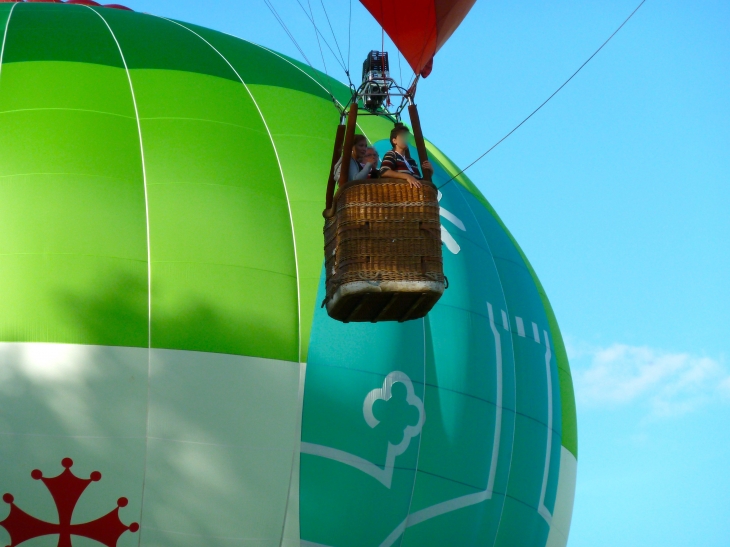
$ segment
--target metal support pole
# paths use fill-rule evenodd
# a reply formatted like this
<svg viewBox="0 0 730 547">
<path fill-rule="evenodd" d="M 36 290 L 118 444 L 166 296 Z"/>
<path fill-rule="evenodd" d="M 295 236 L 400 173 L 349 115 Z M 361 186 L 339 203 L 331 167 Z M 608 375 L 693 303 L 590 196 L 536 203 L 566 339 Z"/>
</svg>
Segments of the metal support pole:
<svg viewBox="0 0 730 547">
<path fill-rule="evenodd" d="M 358 103 L 353 101 L 348 112 L 347 125 L 344 144 L 343 148 L 341 170 L 338 183 L 341 187 L 348 181 L 349 173 L 350 161 L 352 157 L 352 149 L 356 126 L 358 111 Z"/>
<path fill-rule="evenodd" d="M 421 127 L 421 126 L 416 104 L 410 104 L 408 108 L 410 118 L 413 129 L 413 133 L 419 157 L 419 168 L 422 163 L 429 160 Z M 431 183 L 432 176 L 432 172 L 426 170 L 421 167 L 423 174 L 423 178 Z"/>
<path fill-rule="evenodd" d="M 323 212 L 323 216 L 327 217 L 331 216 L 330 212 L 332 208 L 332 204 L 336 180 L 335 182 L 334 171 L 335 165 L 342 155 L 342 143 L 345 132 L 344 117 L 342 117 L 340 125 L 338 125 L 334 142 L 333 151 L 327 187 L 326 194 L 326 206 Z"/>
</svg>

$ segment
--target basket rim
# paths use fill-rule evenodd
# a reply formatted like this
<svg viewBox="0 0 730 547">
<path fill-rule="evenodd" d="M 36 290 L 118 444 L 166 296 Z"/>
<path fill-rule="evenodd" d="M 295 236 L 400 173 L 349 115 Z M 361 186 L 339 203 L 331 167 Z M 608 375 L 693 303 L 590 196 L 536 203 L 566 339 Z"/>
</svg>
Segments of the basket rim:
<svg viewBox="0 0 730 547">
<path fill-rule="evenodd" d="M 387 177 L 374 179 L 352 180 L 348 181 L 343 185 L 339 185 L 333 197 L 332 206 L 330 210 L 323 211 L 323 215 L 327 220 L 336 215 L 337 204 L 342 193 L 356 186 L 367 184 L 374 185 L 392 184 L 401 186 L 403 185 L 408 186 L 408 182 L 403 179 Z M 421 184 L 429 187 L 438 193 L 438 189 L 434 183 L 425 179 L 418 179 Z"/>
</svg>

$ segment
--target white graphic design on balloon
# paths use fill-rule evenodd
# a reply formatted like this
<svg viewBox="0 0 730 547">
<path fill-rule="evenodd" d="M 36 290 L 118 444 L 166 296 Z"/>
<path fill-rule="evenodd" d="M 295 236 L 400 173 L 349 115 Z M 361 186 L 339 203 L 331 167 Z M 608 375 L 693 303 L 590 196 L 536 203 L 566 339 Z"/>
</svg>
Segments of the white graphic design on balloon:
<svg viewBox="0 0 730 547">
<path fill-rule="evenodd" d="M 371 476 L 380 482 L 387 488 L 391 487 L 395 463 L 395 459 L 407 450 L 412 439 L 420 434 L 425 420 L 425 412 L 423 402 L 415 393 L 412 382 L 406 374 L 400 371 L 394 371 L 387 375 L 381 388 L 377 388 L 368 393 L 363 404 L 363 413 L 365 421 L 371 428 L 375 428 L 380 422 L 373 414 L 372 408 L 376 400 L 391 400 L 393 384 L 402 383 L 406 389 L 406 402 L 418 409 L 419 417 L 416 425 L 408 425 L 404 428 L 402 441 L 396 445 L 389 442 L 386 455 L 385 464 L 382 468 L 371 462 L 353 454 L 333 448 L 312 443 L 301 442 L 301 452 L 334 460 L 353 467 Z"/>
<path fill-rule="evenodd" d="M 458 254 L 462 250 L 460 246 L 446 228 L 442 224 L 441 229 L 441 235 L 442 241 L 448 250 L 453 254 Z M 452 213 L 441 207 L 440 210 L 440 216 L 450 221 L 455 226 L 462 231 L 467 231 L 462 221 Z M 443 195 L 439 190 L 438 193 L 438 201 L 440 202 Z"/>
<path fill-rule="evenodd" d="M 366 397 L 363 404 L 363 413 L 365 420 L 371 428 L 375 428 L 380 422 L 375 417 L 372 410 L 375 401 L 380 400 L 388 401 L 392 396 L 392 386 L 397 383 L 402 383 L 406 388 L 406 401 L 412 406 L 416 407 L 419 413 L 419 417 L 418 422 L 414 425 L 406 426 L 403 432 L 403 439 L 397 446 L 389 442 L 388 451 L 386 462 L 386 468 L 389 462 L 397 456 L 403 454 L 407 449 L 412 438 L 420 434 L 425 420 L 425 414 L 423 402 L 415 393 L 411 379 L 404 373 L 399 371 L 395 371 L 386 376 L 382 388 L 372 390 Z"/>
</svg>

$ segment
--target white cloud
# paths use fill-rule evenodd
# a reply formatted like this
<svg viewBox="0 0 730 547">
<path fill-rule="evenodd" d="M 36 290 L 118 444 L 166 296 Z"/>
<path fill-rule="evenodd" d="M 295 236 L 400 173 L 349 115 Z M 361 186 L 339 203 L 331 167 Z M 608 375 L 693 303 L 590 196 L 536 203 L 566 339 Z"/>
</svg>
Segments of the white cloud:
<svg viewBox="0 0 730 547">
<path fill-rule="evenodd" d="M 599 348 L 584 346 L 569 346 L 569 353 L 573 362 L 575 388 L 578 403 L 586 407 L 617 406 L 635 403 L 644 403 L 649 406 L 651 417 L 663 417 L 684 414 L 714 400 L 730 398 L 730 374 L 719 360 L 682 353 L 669 353 L 647 347 L 640 347 L 614 343 L 611 347 Z"/>
</svg>

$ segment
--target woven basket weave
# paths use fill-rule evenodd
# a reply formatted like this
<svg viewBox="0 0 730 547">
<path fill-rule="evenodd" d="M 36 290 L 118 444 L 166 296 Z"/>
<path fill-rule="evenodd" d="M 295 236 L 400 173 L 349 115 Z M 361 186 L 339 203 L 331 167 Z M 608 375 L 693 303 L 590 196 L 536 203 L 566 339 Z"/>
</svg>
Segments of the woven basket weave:
<svg viewBox="0 0 730 547">
<path fill-rule="evenodd" d="M 327 299 L 326 303 L 328 312 L 333 318 L 343 321 L 362 321 L 405 320 L 423 317 L 433 306 L 444 291 L 444 282 L 437 189 L 425 180 L 420 188 L 411 188 L 405 180 L 384 178 L 349 182 L 335 195 L 333 216 L 326 219 L 324 230 Z"/>
</svg>

